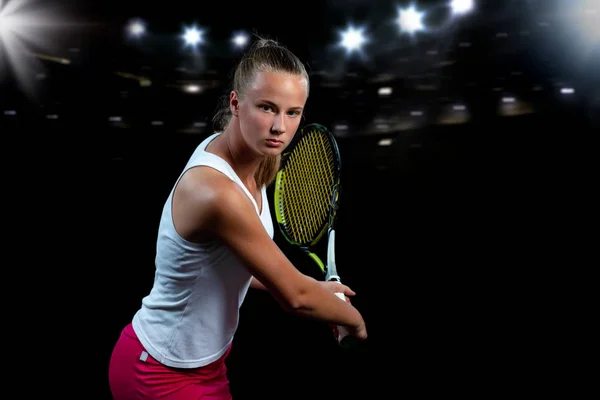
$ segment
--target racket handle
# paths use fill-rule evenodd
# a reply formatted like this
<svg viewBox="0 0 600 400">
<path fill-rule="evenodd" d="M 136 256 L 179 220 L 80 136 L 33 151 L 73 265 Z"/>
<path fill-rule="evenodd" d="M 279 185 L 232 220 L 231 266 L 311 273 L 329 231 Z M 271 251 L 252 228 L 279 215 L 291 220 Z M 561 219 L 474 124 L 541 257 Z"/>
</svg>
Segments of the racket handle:
<svg viewBox="0 0 600 400">
<path fill-rule="evenodd" d="M 345 338 L 350 337 L 347 328 L 343 326 L 337 325 L 337 334 L 338 332 L 337 338 L 336 338 L 338 342 L 342 347 L 346 347 L 345 343 L 348 343 L 348 340 L 344 340 Z M 346 301 L 345 294 L 340 292 L 336 293 L 335 294 L 335 295 L 344 301 Z"/>
</svg>

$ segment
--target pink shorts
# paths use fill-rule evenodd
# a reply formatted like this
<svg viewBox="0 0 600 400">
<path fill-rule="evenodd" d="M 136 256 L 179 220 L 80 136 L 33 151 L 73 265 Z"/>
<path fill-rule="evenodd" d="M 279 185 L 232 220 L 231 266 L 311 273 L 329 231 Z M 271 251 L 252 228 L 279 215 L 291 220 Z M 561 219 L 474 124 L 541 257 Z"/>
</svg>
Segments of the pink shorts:
<svg viewBox="0 0 600 400">
<path fill-rule="evenodd" d="M 112 352 L 109 367 L 109 383 L 114 400 L 151 400 L 155 399 L 168 400 L 231 400 L 225 360 L 231 349 L 231 345 L 221 358 L 206 366 L 188 369 L 168 367 L 158 362 L 146 352 L 134 331 L 132 325 L 128 324 L 123 330 Z"/>
</svg>

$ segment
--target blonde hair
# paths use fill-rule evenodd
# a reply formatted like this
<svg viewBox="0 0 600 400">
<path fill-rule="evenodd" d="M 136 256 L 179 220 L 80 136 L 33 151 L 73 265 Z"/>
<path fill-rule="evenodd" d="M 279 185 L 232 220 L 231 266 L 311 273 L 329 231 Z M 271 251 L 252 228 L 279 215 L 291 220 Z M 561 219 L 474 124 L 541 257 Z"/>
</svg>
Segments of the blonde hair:
<svg viewBox="0 0 600 400">
<path fill-rule="evenodd" d="M 307 95 L 309 90 L 309 78 L 305 67 L 299 58 L 284 46 L 272 39 L 259 37 L 243 56 L 235 68 L 231 90 L 235 90 L 239 97 L 243 97 L 248 89 L 253 83 L 257 73 L 262 71 L 275 72 L 284 72 L 305 77 L 307 84 Z M 258 187 L 271 184 L 275 178 L 280 166 L 281 155 L 265 158 L 261 163 L 255 175 L 255 179 Z M 229 104 L 229 91 L 222 97 L 217 111 L 213 119 L 213 129 L 217 132 L 223 132 L 231 121 L 231 112 Z"/>
</svg>

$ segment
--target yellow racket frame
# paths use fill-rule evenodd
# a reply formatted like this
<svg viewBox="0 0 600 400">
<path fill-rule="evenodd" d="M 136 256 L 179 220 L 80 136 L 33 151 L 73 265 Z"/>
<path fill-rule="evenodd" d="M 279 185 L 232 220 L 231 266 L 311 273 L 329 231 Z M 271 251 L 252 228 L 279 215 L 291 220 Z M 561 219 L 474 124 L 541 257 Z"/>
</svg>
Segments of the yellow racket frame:
<svg viewBox="0 0 600 400">
<path fill-rule="evenodd" d="M 274 192 L 274 206 L 277 222 L 281 233 L 289 243 L 302 249 L 316 262 L 323 272 L 327 271 L 326 267 L 319 257 L 311 250 L 323 237 L 333 225 L 338 209 L 341 184 L 341 162 L 339 150 L 337 143 L 331 132 L 321 124 L 309 124 L 300 130 L 292 143 L 282 155 L 281 167 L 276 176 Z M 315 173 L 320 168 L 326 173 Z"/>
</svg>

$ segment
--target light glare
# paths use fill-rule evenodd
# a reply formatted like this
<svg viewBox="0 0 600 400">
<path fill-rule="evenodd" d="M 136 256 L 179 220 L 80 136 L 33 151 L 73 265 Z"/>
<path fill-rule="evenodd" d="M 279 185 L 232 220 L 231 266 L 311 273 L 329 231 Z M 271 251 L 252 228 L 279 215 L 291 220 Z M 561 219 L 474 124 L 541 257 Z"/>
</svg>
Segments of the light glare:
<svg viewBox="0 0 600 400">
<path fill-rule="evenodd" d="M 451 7 L 454 14 L 463 14 L 467 13 L 473 9 L 474 5 L 474 4 L 473 0 L 452 0 L 451 3 Z"/>
<path fill-rule="evenodd" d="M 31 94 L 35 80 L 36 69 L 43 67 L 38 58 L 46 57 L 50 61 L 60 60 L 61 64 L 69 64 L 61 58 L 41 54 L 41 52 L 51 52 L 54 46 L 52 42 L 53 34 L 58 28 L 63 29 L 70 25 L 49 8 L 44 8 L 38 5 L 43 3 L 32 0 L 14 0 L 10 2 L 0 1 L 0 73 L 10 69 L 15 75 L 16 81 L 20 86 Z"/>
<path fill-rule="evenodd" d="M 186 44 L 186 45 L 195 46 L 203 42 L 203 35 L 204 31 L 199 29 L 195 26 L 191 26 L 193 27 L 187 28 L 185 30 L 183 36 L 182 36 Z"/>
<path fill-rule="evenodd" d="M 341 33 L 341 45 L 346 49 L 348 53 L 355 51 L 359 51 L 362 45 L 366 42 L 366 38 L 364 34 L 364 28 L 355 28 L 351 26 L 347 28 L 347 30 Z"/>
<path fill-rule="evenodd" d="M 397 22 L 403 32 L 413 33 L 425 29 L 422 20 L 424 12 L 417 11 L 415 7 L 411 5 L 411 6 L 405 9 L 399 9 L 399 14 Z"/>
</svg>

